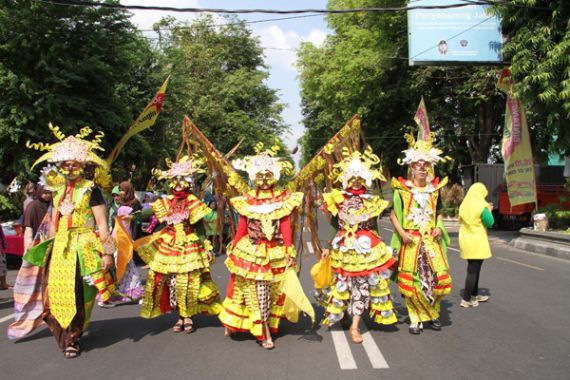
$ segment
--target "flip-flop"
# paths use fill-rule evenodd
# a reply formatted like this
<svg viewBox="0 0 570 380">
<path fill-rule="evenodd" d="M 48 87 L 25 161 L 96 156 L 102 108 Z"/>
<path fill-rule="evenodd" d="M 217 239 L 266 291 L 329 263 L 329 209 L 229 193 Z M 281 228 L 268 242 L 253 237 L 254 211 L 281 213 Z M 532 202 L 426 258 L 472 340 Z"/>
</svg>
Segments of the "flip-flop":
<svg viewBox="0 0 570 380">
<path fill-rule="evenodd" d="M 183 325 L 183 331 L 188 334 L 189 334 L 195 331 L 193 327 L 193 321 L 189 321 L 191 322 L 185 322 Z"/>
<path fill-rule="evenodd" d="M 182 319 L 179 319 L 174 326 L 173 325 L 172 331 L 176 333 L 181 333 L 179 332 L 185 331 L 184 328 L 184 324 Z"/>
</svg>

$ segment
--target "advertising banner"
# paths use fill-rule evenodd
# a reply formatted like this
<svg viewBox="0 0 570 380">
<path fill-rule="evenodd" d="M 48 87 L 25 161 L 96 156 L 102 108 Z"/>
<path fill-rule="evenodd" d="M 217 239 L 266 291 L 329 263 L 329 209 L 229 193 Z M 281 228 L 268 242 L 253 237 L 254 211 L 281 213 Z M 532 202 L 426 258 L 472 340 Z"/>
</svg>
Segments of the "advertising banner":
<svg viewBox="0 0 570 380">
<path fill-rule="evenodd" d="M 498 63 L 502 61 L 501 49 L 502 45 L 502 38 L 499 17 L 487 13 L 489 5 L 477 5 L 465 0 L 420 0 L 409 3 L 408 18 L 409 65 L 421 65 L 470 62 L 483 63 Z"/>
</svg>

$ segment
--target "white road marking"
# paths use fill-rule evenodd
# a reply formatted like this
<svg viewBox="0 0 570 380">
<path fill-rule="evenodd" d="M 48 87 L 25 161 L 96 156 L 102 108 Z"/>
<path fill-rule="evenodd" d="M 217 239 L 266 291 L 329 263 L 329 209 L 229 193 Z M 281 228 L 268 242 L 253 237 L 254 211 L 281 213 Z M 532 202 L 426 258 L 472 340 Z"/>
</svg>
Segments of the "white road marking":
<svg viewBox="0 0 570 380">
<path fill-rule="evenodd" d="M 460 250 L 452 247 L 448 247 L 448 250 L 451 250 L 456 252 L 460 252 Z"/>
<path fill-rule="evenodd" d="M 10 320 L 14 318 L 14 314 L 10 314 L 10 315 L 0 318 L 0 323 L 2 323 L 6 321 Z"/>
<path fill-rule="evenodd" d="M 495 256 L 496 259 L 507 262 L 519 265 L 531 269 L 540 271 L 544 271 L 546 269 L 535 266 L 527 264 L 513 260 L 502 257 Z"/>
<path fill-rule="evenodd" d="M 384 229 L 385 231 L 392 232 L 393 232 L 393 230 L 388 228 L 381 228 Z"/>
<path fill-rule="evenodd" d="M 362 344 L 369 359 L 371 363 L 373 368 L 377 369 L 384 368 L 390 368 L 388 364 L 371 334 L 364 323 L 361 331 L 363 338 L 363 342 Z"/>
<path fill-rule="evenodd" d="M 336 326 L 331 329 L 331 333 L 335 349 L 341 370 L 348 370 L 357 369 L 357 366 L 353 356 L 347 339 L 344 331 L 340 327 Z"/>
</svg>

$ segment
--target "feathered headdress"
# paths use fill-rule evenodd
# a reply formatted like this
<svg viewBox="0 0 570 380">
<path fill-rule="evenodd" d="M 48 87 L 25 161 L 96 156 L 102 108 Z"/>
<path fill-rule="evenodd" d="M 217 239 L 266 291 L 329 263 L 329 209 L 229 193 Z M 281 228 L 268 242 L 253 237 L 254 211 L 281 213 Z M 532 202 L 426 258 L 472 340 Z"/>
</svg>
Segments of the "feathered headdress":
<svg viewBox="0 0 570 380">
<path fill-rule="evenodd" d="M 233 160 L 232 164 L 235 169 L 247 172 L 250 180 L 254 181 L 258 172 L 268 171 L 273 173 L 275 180 L 279 180 L 281 173 L 292 174 L 294 169 L 293 164 L 286 160 L 280 157 L 276 157 L 280 147 L 276 144 L 269 149 L 263 151 L 264 145 L 261 141 L 255 147 L 256 156 L 247 156 L 240 159 Z"/>
<path fill-rule="evenodd" d="M 54 126 L 50 123 L 48 127 L 59 141 L 51 144 L 47 143 L 33 143 L 27 142 L 26 147 L 40 151 L 48 151 L 35 161 L 32 168 L 38 164 L 45 161 L 52 163 L 60 163 L 66 161 L 76 161 L 84 164 L 90 162 L 95 164 L 107 170 L 109 169 L 106 161 L 98 157 L 94 152 L 94 150 L 104 151 L 100 144 L 104 136 L 104 132 L 98 132 L 91 142 L 85 139 L 94 131 L 88 127 L 82 128 L 79 133 L 74 136 L 66 136 L 61 132 L 59 127 Z"/>
<path fill-rule="evenodd" d="M 398 159 L 398 163 L 401 165 L 408 165 L 421 160 L 435 164 L 439 162 L 445 162 L 452 159 L 447 156 L 441 156 L 443 152 L 440 149 L 433 147 L 433 141 L 435 134 L 431 131 L 427 140 L 416 140 L 412 134 L 405 134 L 405 138 L 409 145 L 409 149 L 402 151 L 406 156 L 402 159 Z"/>
<path fill-rule="evenodd" d="M 159 169 L 153 169 L 152 173 L 159 181 L 164 179 L 171 180 L 183 181 L 191 184 L 193 175 L 199 173 L 204 173 L 207 171 L 203 168 L 204 164 L 204 161 L 195 155 L 191 157 L 185 155 L 176 162 L 172 162 L 168 157 L 165 161 L 169 169 L 164 171 Z"/>
<path fill-rule="evenodd" d="M 372 186 L 372 181 L 375 179 L 386 180 L 382 173 L 382 169 L 379 157 L 375 154 L 373 152 L 370 146 L 367 146 L 363 153 L 355 151 L 351 154 L 347 147 L 343 147 L 342 154 L 344 158 L 341 162 L 335 164 L 330 175 L 331 179 L 336 182 L 342 182 L 343 189 L 349 187 L 349 180 L 352 178 L 362 178 L 365 182 L 368 188 Z"/>
</svg>

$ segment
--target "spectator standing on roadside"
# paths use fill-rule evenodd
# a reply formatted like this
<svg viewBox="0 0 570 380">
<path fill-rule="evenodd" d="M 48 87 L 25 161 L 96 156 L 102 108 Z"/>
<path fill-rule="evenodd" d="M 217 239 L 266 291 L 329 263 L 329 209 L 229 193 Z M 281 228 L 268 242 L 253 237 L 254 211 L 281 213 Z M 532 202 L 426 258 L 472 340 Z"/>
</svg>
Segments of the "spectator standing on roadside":
<svg viewBox="0 0 570 380">
<path fill-rule="evenodd" d="M 52 191 L 47 189 L 43 185 L 38 185 L 35 196 L 36 199 L 29 204 L 24 213 L 24 218 L 23 225 L 25 229 L 24 234 L 24 251 L 26 251 L 34 245 L 34 240 L 41 224 L 50 206 L 52 197 Z"/>
<path fill-rule="evenodd" d="M 459 221 L 460 225 L 459 236 L 460 257 L 468 262 L 464 294 L 460 306 L 466 308 L 478 306 L 480 302 L 488 302 L 489 296 L 479 294 L 478 287 L 481 267 L 484 260 L 492 256 L 487 234 L 487 228 L 491 227 L 494 223 L 494 219 L 491 211 L 493 206 L 484 199 L 489 194 L 484 184 L 475 183 L 469 189 L 459 209 Z"/>
</svg>

